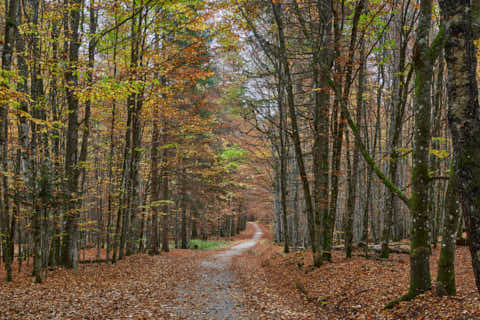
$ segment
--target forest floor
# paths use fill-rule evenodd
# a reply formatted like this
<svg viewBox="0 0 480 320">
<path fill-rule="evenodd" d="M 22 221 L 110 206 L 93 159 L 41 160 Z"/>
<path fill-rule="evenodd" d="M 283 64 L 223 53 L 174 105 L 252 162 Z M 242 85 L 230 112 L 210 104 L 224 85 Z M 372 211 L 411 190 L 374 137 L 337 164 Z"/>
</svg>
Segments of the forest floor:
<svg viewBox="0 0 480 320">
<path fill-rule="evenodd" d="M 231 239 L 228 246 L 212 250 L 180 250 L 175 249 L 157 256 L 142 254 L 131 256 L 114 264 L 98 263 L 81 263 L 76 271 L 59 268 L 49 272 L 47 280 L 40 284 L 33 283 L 31 263 L 23 265 L 21 272 L 14 268 L 14 282 L 5 283 L 5 273 L 2 265 L 0 269 L 0 319 L 194 319 L 257 319 L 244 306 L 241 300 L 243 293 L 235 276 L 229 268 L 232 257 L 254 246 L 261 234 L 255 235 L 259 229 L 252 224 L 248 224 L 247 230 Z M 96 248 L 80 253 L 83 260 L 96 260 Z M 104 258 L 105 252 L 101 251 L 100 259 Z"/>
<path fill-rule="evenodd" d="M 142 254 L 131 256 L 114 264 L 98 263 L 80 264 L 77 270 L 69 270 L 58 268 L 48 273 L 48 279 L 40 284 L 34 283 L 32 276 L 32 265 L 23 264 L 22 272 L 18 272 L 16 263 L 14 270 L 14 281 L 6 284 L 3 264 L 0 269 L 0 319 L 167 319 L 178 319 L 179 315 L 172 308 L 172 301 L 179 303 L 176 299 L 177 287 L 188 288 L 189 284 L 195 283 L 201 276 L 201 263 L 213 256 L 222 252 L 252 236 L 250 228 L 248 232 L 231 239 L 229 246 L 213 250 L 185 250 L 175 249 L 157 256 Z M 96 260 L 96 249 L 91 249 L 81 253 L 82 259 Z M 105 253 L 101 252 L 100 258 L 104 258 Z M 179 305 L 176 309 L 183 307 Z"/>
<path fill-rule="evenodd" d="M 48 279 L 41 284 L 34 283 L 31 275 L 31 266 L 26 266 L 21 273 L 15 272 L 13 282 L 7 284 L 3 273 L 0 277 L 0 319 L 160 319 L 168 319 L 172 318 L 168 313 L 167 304 L 174 298 L 174 290 L 178 283 L 188 283 L 196 277 L 195 272 L 200 261 L 215 251 L 185 250 L 173 250 L 168 253 L 164 253 L 158 256 L 151 256 L 143 254 L 128 257 L 113 265 L 102 263 L 81 264 L 77 270 L 66 270 L 61 268 L 49 273 Z"/>
<path fill-rule="evenodd" d="M 456 297 L 435 297 L 430 291 L 411 302 L 403 302 L 391 310 L 383 310 L 384 305 L 408 290 L 408 254 L 395 254 L 388 260 L 366 259 L 358 255 L 349 260 L 344 258 L 343 252 L 334 252 L 333 261 L 318 268 L 312 268 L 311 252 L 299 251 L 284 255 L 281 247 L 272 243 L 272 233 L 267 227 L 260 225 L 263 235 L 256 245 L 251 240 L 257 232 L 254 224 L 249 224 L 246 231 L 234 238 L 230 246 L 216 250 L 175 250 L 154 257 L 144 254 L 132 256 L 113 265 L 102 263 L 83 264 L 76 270 L 58 269 L 49 273 L 48 279 L 41 284 L 35 284 L 31 276 L 31 266 L 24 266 L 23 271 L 14 273 L 14 281 L 6 284 L 3 269 L 0 273 L 0 319 L 254 319 L 458 319 L 480 319 L 480 299 L 475 287 L 469 253 L 466 247 L 457 248 L 456 265 L 458 293 Z M 435 249 L 431 261 L 432 279 L 436 278 L 439 249 Z M 93 249 L 86 257 L 96 255 Z"/>
<path fill-rule="evenodd" d="M 361 256 L 362 252 L 355 252 L 353 259 L 346 259 L 342 251 L 333 251 L 333 262 L 325 264 L 319 268 L 314 268 L 311 251 L 297 251 L 286 255 L 282 253 L 282 247 L 272 243 L 272 232 L 266 227 L 261 225 L 264 236 L 258 245 L 233 260 L 233 269 L 240 279 L 245 295 L 244 300 L 248 308 L 262 315 L 262 319 L 447 319 L 480 319 L 480 297 L 476 289 L 468 247 L 457 247 L 456 257 L 457 297 L 437 297 L 430 291 L 409 302 L 403 302 L 390 310 L 383 310 L 385 305 L 408 291 L 409 279 L 409 258 L 407 254 L 392 254 L 389 260 L 369 259 Z M 436 279 L 439 253 L 440 249 L 436 247 L 433 251 L 431 262 L 432 279 Z"/>
</svg>

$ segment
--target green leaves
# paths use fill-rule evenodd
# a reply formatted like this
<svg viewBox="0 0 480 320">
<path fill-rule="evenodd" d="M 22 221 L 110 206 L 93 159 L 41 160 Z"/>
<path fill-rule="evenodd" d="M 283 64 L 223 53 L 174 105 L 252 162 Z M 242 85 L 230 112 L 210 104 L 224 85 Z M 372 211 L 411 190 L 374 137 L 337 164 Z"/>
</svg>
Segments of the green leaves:
<svg viewBox="0 0 480 320">
<path fill-rule="evenodd" d="M 220 157 L 222 161 L 238 161 L 243 159 L 248 155 L 248 151 L 242 149 L 237 146 L 239 145 L 235 145 L 232 147 L 228 147 L 221 153 Z"/>
<path fill-rule="evenodd" d="M 238 169 L 242 163 L 244 163 L 249 152 L 238 147 L 238 145 L 234 145 L 233 147 L 227 147 L 220 155 L 220 159 L 222 163 L 223 161 L 224 166 L 227 171 L 231 169 L 234 170 Z"/>
</svg>

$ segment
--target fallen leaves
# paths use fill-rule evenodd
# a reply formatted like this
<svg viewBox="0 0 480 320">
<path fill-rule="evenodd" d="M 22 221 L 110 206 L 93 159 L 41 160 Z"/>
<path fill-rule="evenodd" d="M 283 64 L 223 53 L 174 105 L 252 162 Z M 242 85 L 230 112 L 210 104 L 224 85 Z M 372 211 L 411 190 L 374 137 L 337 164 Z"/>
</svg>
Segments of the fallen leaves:
<svg viewBox="0 0 480 320">
<path fill-rule="evenodd" d="M 345 259 L 342 252 L 333 252 L 333 261 L 318 268 L 313 267 L 311 253 L 299 251 L 284 255 L 281 247 L 271 243 L 271 231 L 261 225 L 264 236 L 258 245 L 232 258 L 231 268 L 235 276 L 226 286 L 219 282 L 219 287 L 210 288 L 237 303 L 239 308 L 256 317 L 252 319 L 480 319 L 480 297 L 475 287 L 469 252 L 466 247 L 458 247 L 456 257 L 457 297 L 436 297 L 429 291 L 410 302 L 403 302 L 391 310 L 383 310 L 385 304 L 406 292 L 408 288 L 408 256 L 395 254 L 388 260 L 366 259 L 357 255 L 351 260 Z M 214 303 L 209 292 L 202 290 L 202 278 L 212 276 L 202 272 L 202 263 L 209 262 L 207 258 L 219 251 L 173 250 L 158 256 L 138 255 L 129 257 L 112 266 L 101 262 L 81 265 L 77 271 L 60 269 L 49 273 L 49 279 L 41 284 L 32 283 L 31 266 L 16 274 L 12 283 L 0 282 L 0 319 L 178 319 L 178 313 L 171 310 L 182 309 L 184 314 L 202 317 L 204 306 Z M 436 278 L 439 249 L 435 249 L 431 261 L 432 279 Z M 254 235 L 254 229 L 250 227 L 234 240 L 249 239 Z M 184 298 L 178 296 L 179 289 L 186 291 Z M 93 251 L 86 254 L 86 258 L 94 258 Z M 177 303 L 178 307 L 172 308 L 172 303 Z"/>
<path fill-rule="evenodd" d="M 48 280 L 41 284 L 33 284 L 28 270 L 16 275 L 14 283 L 0 283 L 0 319 L 170 319 L 165 307 L 173 298 L 174 288 L 180 283 L 191 281 L 197 275 L 195 271 L 200 260 L 213 253 L 201 251 L 190 251 L 172 250 L 172 252 L 156 256 L 140 255 L 132 256 L 113 265 L 101 264 L 89 264 L 81 265 L 78 270 L 68 270 L 60 269 L 50 273 Z"/>
<path fill-rule="evenodd" d="M 234 259 L 235 270 L 240 278 L 246 294 L 246 299 L 250 307 L 262 311 L 265 319 L 475 319 L 480 318 L 480 298 L 475 286 L 468 249 L 462 246 L 457 249 L 456 263 L 457 285 L 457 297 L 436 297 L 430 291 L 409 302 L 402 302 L 392 310 L 382 310 L 387 303 L 408 291 L 409 277 L 408 255 L 394 253 L 389 260 L 366 259 L 357 255 L 349 260 L 344 258 L 344 252 L 333 252 L 333 263 L 325 263 L 321 268 L 314 268 L 311 253 L 300 251 L 284 255 L 281 247 L 275 245 L 267 238 L 247 254 Z M 435 249 L 431 260 L 432 280 L 436 279 L 436 272 L 439 253 L 439 249 Z"/>
</svg>

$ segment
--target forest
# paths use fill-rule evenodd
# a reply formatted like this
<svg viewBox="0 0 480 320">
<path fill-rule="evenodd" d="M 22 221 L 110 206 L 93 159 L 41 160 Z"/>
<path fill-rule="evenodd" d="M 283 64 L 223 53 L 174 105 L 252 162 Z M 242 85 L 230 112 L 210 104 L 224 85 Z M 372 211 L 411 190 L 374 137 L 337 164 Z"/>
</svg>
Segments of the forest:
<svg viewBox="0 0 480 320">
<path fill-rule="evenodd" d="M 480 0 L 6 0 L 0 4 L 0 306 L 0 319 L 480 319 L 480 113 L 477 59 L 480 55 Z"/>
</svg>

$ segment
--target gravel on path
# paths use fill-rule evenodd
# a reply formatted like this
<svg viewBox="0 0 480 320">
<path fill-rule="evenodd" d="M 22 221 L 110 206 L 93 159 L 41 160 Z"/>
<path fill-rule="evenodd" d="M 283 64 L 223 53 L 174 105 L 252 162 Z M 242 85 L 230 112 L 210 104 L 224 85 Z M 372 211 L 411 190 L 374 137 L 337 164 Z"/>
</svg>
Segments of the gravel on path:
<svg viewBox="0 0 480 320">
<path fill-rule="evenodd" d="M 257 224 L 253 223 L 256 231 L 252 239 L 241 243 L 223 251 L 202 261 L 200 265 L 200 275 L 194 283 L 185 283 L 178 286 L 176 290 L 176 297 L 171 306 L 171 310 L 170 314 L 173 319 L 194 319 L 198 320 L 205 319 L 226 320 L 257 319 L 258 317 L 243 306 L 239 298 L 243 296 L 242 290 L 234 274 L 231 272 L 229 267 L 232 261 L 232 257 L 240 254 L 246 250 L 252 248 L 263 234 Z"/>
</svg>

